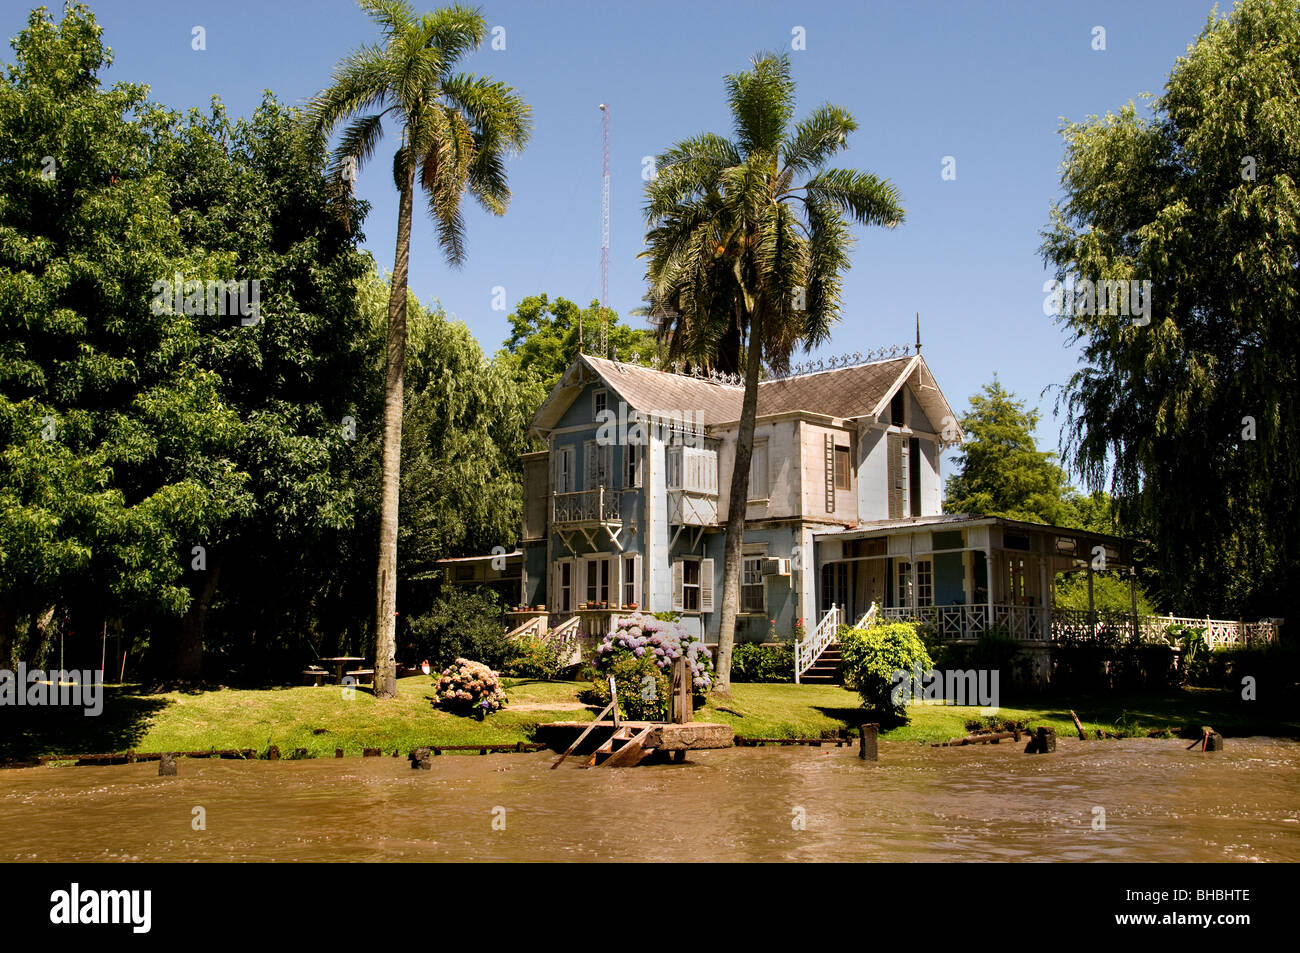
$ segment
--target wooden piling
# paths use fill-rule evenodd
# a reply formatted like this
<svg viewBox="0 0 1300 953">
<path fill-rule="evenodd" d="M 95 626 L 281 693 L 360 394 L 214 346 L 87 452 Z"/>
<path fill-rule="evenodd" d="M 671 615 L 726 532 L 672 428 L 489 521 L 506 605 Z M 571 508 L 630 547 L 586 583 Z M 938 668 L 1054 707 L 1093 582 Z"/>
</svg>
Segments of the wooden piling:
<svg viewBox="0 0 1300 953">
<path fill-rule="evenodd" d="M 860 737 L 859 742 L 859 756 L 860 760 L 878 761 L 878 737 L 879 723 L 868 723 L 859 726 Z"/>
</svg>

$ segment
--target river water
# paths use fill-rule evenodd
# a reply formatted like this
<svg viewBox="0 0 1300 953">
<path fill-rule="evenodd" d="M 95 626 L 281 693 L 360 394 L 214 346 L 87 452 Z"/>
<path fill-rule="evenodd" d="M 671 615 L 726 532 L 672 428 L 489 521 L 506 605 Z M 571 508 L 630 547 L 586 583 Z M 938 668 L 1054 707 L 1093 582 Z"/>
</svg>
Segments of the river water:
<svg viewBox="0 0 1300 953">
<path fill-rule="evenodd" d="M 404 758 L 256 762 L 180 760 L 178 777 L 158 778 L 156 763 L 100 767 L 46 767 L 0 771 L 0 861 L 567 861 L 1003 861 L 1300 861 L 1300 742 L 1252 738 L 1227 740 L 1223 753 L 1186 752 L 1184 741 L 1142 739 L 1083 742 L 1061 739 L 1056 754 L 1025 756 L 1022 743 L 948 749 L 882 741 L 878 763 L 864 763 L 848 748 L 751 748 L 693 752 L 689 763 L 593 770 L 573 761 L 549 771 L 553 753 L 435 756 L 430 771 L 414 771 Z"/>
</svg>

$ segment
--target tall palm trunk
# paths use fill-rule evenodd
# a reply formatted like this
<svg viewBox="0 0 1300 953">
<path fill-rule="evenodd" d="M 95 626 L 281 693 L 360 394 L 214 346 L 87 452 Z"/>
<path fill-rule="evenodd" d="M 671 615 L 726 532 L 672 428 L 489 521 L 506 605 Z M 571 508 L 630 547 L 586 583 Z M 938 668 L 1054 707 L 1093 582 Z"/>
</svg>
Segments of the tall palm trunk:
<svg viewBox="0 0 1300 953">
<path fill-rule="evenodd" d="M 388 314 L 382 467 L 382 480 L 375 644 L 374 695 L 379 698 L 392 698 L 396 693 L 395 641 L 396 635 L 397 549 L 405 359 L 407 339 L 407 296 L 414 174 L 414 164 L 407 171 L 400 198 L 397 240 Z"/>
<path fill-rule="evenodd" d="M 749 317 L 749 342 L 746 357 L 745 388 L 732 475 L 725 538 L 722 604 L 716 665 L 717 677 L 714 691 L 729 694 L 731 663 L 738 606 L 742 560 L 744 527 L 748 498 L 749 474 L 756 417 L 757 394 L 761 361 L 759 330 L 764 298 L 760 295 L 755 312 Z"/>
</svg>

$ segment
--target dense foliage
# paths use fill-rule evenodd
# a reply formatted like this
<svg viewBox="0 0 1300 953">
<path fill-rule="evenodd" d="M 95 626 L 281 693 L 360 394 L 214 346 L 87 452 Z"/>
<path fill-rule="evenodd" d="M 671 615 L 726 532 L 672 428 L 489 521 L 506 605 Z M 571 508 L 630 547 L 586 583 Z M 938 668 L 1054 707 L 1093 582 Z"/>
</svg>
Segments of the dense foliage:
<svg viewBox="0 0 1300 953">
<path fill-rule="evenodd" d="M 892 696 L 900 677 L 912 677 L 916 669 L 927 673 L 932 667 L 932 662 L 915 624 L 909 621 L 869 625 L 865 628 L 843 627 L 839 634 L 842 656 L 841 669 L 846 687 L 859 693 L 866 708 L 883 716 L 906 718 L 906 700 L 898 702 Z"/>
<path fill-rule="evenodd" d="M 1296 395 L 1300 365 L 1300 188 L 1295 175 L 1300 163 L 1300 9 L 1291 0 L 1241 0 L 1226 17 L 1213 12 L 1199 38 L 1175 64 L 1147 119 L 1131 102 L 1117 113 L 1064 124 L 1063 202 L 1053 207 L 1042 250 L 1058 281 L 1150 281 L 1142 317 L 1102 309 L 1086 296 L 1060 307 L 1057 319 L 1081 350 L 1081 364 L 1063 395 L 1068 414 L 1066 455 L 1093 488 L 1111 487 L 1126 520 L 1150 535 L 1169 599 L 1185 613 L 1284 615 L 1290 593 L 1300 588 L 1300 445 L 1293 439 L 1300 425 Z"/>
<path fill-rule="evenodd" d="M 314 655 L 372 653 L 375 582 L 376 550 L 384 389 L 384 348 L 391 287 L 357 246 L 366 207 L 340 188 L 321 143 L 299 113 L 268 96 L 248 119 L 231 119 L 220 103 L 182 115 L 148 102 L 144 86 L 102 83 L 112 57 L 89 10 L 73 3 L 60 20 L 34 10 L 0 87 L 0 668 L 22 659 L 42 666 L 61 645 L 65 666 L 97 667 L 107 639 L 108 668 L 135 677 L 263 681 L 290 678 Z M 513 364 L 487 359 L 465 326 L 407 296 L 409 339 L 404 416 L 398 628 L 404 662 L 427 655 L 445 666 L 459 653 L 487 646 L 499 612 L 452 606 L 471 627 L 459 632 L 435 618 L 416 625 L 440 597 L 436 559 L 514 546 L 520 520 L 519 453 L 541 385 L 517 381 Z M 216 281 L 242 283 L 246 299 L 208 289 Z"/>
<path fill-rule="evenodd" d="M 792 682 L 794 675 L 794 641 L 763 643 L 743 642 L 736 645 L 732 661 L 732 681 L 744 683 L 771 683 Z"/>
</svg>

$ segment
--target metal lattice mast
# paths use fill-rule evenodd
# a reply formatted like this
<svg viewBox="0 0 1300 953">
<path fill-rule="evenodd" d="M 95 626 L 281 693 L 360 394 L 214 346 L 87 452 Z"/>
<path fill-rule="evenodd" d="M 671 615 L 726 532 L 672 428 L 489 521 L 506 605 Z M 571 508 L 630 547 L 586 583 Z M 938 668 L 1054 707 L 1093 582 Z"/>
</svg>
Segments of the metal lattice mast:
<svg viewBox="0 0 1300 953">
<path fill-rule="evenodd" d="M 608 104 L 602 103 L 599 107 L 602 113 L 603 141 L 602 161 L 601 246 L 601 303 L 602 311 L 608 307 L 608 281 L 610 218 L 610 109 Z M 602 312 L 601 327 L 601 346 L 602 356 L 607 356 L 607 322 Z"/>
</svg>

